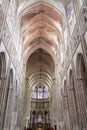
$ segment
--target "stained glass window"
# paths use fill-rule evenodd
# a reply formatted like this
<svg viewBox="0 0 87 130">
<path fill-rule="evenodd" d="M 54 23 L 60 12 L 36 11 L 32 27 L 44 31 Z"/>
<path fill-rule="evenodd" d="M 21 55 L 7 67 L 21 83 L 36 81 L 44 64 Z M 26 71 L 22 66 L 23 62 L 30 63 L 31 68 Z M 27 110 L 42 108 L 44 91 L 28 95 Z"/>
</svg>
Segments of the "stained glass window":
<svg viewBox="0 0 87 130">
<path fill-rule="evenodd" d="M 43 97 L 43 87 L 39 86 L 37 89 L 38 99 L 42 99 Z"/>
<path fill-rule="evenodd" d="M 48 123 L 48 113 L 46 113 L 46 123 Z"/>
<path fill-rule="evenodd" d="M 38 116 L 38 123 L 41 122 L 42 122 L 42 117 L 40 113 Z"/>
<path fill-rule="evenodd" d="M 40 86 L 39 87 L 35 87 L 34 91 L 32 93 L 32 98 L 43 99 L 49 98 L 48 97 L 48 89 L 47 91 L 46 87 Z"/>
<path fill-rule="evenodd" d="M 43 88 L 44 92 L 44 98 L 48 98 L 48 94 L 46 88 L 45 87 Z"/>
</svg>

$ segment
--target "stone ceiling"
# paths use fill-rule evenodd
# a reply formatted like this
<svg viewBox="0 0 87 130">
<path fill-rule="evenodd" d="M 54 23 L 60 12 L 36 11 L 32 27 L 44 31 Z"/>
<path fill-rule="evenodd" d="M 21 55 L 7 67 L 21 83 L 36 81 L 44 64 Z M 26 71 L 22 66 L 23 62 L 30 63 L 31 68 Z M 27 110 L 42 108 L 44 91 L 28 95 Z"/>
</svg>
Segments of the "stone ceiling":
<svg viewBox="0 0 87 130">
<path fill-rule="evenodd" d="M 40 48 L 39 49 L 32 53 L 29 58 L 27 62 L 27 76 L 29 80 L 30 87 L 35 88 L 33 87 L 40 86 L 41 86 L 41 85 L 46 87 L 49 88 L 51 87 L 52 83 L 52 74 L 54 71 L 54 66 L 52 57 L 44 50 Z"/>
<path fill-rule="evenodd" d="M 32 77 L 32 75 L 34 72 L 33 79 L 31 77 L 31 82 L 33 81 L 35 85 L 36 82 L 40 83 L 41 81 L 39 77 L 42 75 L 42 72 L 46 74 L 45 77 L 43 74 L 42 78 L 45 84 L 46 85 L 50 86 L 51 84 L 51 82 L 49 78 L 50 76 L 52 79 L 53 67 L 55 63 L 53 63 L 59 50 L 60 46 L 59 46 L 62 41 L 63 44 L 63 29 L 65 17 L 65 12 L 64 8 L 65 4 L 64 0 L 58 0 L 60 1 L 54 0 L 32 0 L 33 1 L 27 0 L 21 0 L 18 10 L 18 15 L 20 19 L 21 38 L 21 40 L 23 44 L 24 60 L 27 64 L 27 76 Z M 36 76 L 38 72 L 39 76 Z M 28 60 L 29 57 L 29 62 L 27 62 Z M 28 70 L 29 68 L 29 72 L 28 74 Z M 34 69 L 35 71 L 35 72 L 33 71 Z M 51 73 L 51 77 L 50 75 Z"/>
</svg>

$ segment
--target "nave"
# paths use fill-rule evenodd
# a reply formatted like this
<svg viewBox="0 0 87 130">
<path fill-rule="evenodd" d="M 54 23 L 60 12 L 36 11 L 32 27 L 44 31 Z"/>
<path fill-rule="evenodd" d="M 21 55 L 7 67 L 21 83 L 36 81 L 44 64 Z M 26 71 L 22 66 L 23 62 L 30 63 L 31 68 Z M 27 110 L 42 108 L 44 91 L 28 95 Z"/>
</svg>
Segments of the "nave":
<svg viewBox="0 0 87 130">
<path fill-rule="evenodd" d="M 0 130 L 87 130 L 87 0 L 0 0 Z"/>
</svg>

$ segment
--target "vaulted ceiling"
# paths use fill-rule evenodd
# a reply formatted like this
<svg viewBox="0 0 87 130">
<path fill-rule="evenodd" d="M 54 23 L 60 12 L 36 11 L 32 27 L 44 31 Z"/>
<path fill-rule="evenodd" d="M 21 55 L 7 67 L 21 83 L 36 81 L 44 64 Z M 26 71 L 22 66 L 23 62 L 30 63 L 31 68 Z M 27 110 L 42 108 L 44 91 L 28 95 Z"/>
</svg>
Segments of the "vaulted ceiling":
<svg viewBox="0 0 87 130">
<path fill-rule="evenodd" d="M 33 88 L 37 86 L 42 86 L 40 85 L 50 88 L 52 84 L 52 74 L 54 71 L 54 65 L 52 57 L 44 50 L 40 48 L 38 49 L 30 55 L 30 56 L 27 62 L 27 76 L 29 79 L 30 87 L 34 87 Z"/>
<path fill-rule="evenodd" d="M 43 1 L 37 0 L 38 1 L 34 0 L 30 1 L 31 0 L 21 0 L 21 2 L 19 4 L 18 14 L 20 19 L 21 39 L 21 40 L 23 44 L 23 50 L 25 62 L 26 62 L 28 67 L 27 68 L 27 73 L 30 78 L 32 83 L 31 83 L 32 85 L 36 83 L 37 82 L 38 84 L 42 82 L 40 79 L 42 77 L 39 75 L 43 75 L 42 78 L 45 85 L 50 86 L 51 82 L 51 81 L 49 77 L 53 78 L 52 77 L 54 62 L 54 58 L 58 52 L 60 47 L 60 43 L 62 42 L 63 44 L 63 29 L 65 18 L 65 11 L 64 7 L 65 5 L 65 1 L 63 0 L 41 0 Z"/>
</svg>

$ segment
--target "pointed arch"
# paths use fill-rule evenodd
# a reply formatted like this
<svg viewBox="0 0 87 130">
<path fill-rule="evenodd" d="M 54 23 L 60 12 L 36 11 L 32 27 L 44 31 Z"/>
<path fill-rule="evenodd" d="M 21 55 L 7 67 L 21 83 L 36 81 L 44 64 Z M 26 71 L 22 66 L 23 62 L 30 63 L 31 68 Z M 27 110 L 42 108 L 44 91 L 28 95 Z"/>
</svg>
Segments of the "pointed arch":
<svg viewBox="0 0 87 130">
<path fill-rule="evenodd" d="M 86 113 L 87 105 L 87 86 L 86 88 L 87 84 L 87 75 L 85 62 L 84 57 L 82 53 L 78 53 L 77 55 L 76 68 L 76 74 L 77 78 L 76 76 L 77 80 L 76 79 L 77 83 L 76 81 L 77 85 L 76 91 L 77 95 L 77 104 L 78 102 L 77 106 L 78 110 L 77 108 L 78 116 L 78 121 L 79 129 L 83 128 L 87 129 L 87 122 L 86 124 L 87 120 L 87 111 Z"/>
</svg>

